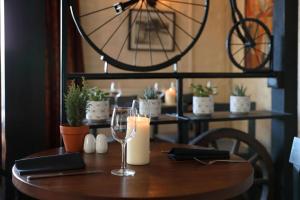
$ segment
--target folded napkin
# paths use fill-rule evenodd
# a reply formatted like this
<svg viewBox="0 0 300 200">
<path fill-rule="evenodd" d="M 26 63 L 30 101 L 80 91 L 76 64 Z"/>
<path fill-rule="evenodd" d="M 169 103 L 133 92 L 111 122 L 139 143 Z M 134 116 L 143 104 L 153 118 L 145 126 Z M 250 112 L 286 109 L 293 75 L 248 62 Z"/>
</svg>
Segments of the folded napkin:
<svg viewBox="0 0 300 200">
<path fill-rule="evenodd" d="M 230 155 L 229 151 L 223 151 L 211 149 L 201 149 L 181 148 L 173 148 L 169 151 L 168 156 L 170 158 L 176 160 L 190 160 L 196 158 L 200 160 L 223 160 L 230 159 Z"/>
<path fill-rule="evenodd" d="M 54 155 L 48 156 L 44 156 L 32 158 L 17 160 L 15 162 L 15 166 L 18 171 L 20 175 L 24 175 L 38 173 L 46 173 L 51 172 L 69 170 L 82 169 L 86 166 L 82 158 L 80 153 L 68 153 L 70 154 Z"/>
</svg>

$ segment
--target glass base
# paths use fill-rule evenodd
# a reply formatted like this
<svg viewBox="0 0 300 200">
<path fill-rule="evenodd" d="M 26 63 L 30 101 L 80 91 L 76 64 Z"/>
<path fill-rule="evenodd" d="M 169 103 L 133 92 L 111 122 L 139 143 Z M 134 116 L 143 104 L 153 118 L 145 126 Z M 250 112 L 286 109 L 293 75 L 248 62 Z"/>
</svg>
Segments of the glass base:
<svg viewBox="0 0 300 200">
<path fill-rule="evenodd" d="M 130 169 L 114 169 L 116 170 L 112 170 L 111 173 L 112 174 L 118 176 L 133 176 L 135 175 L 135 171 Z"/>
</svg>

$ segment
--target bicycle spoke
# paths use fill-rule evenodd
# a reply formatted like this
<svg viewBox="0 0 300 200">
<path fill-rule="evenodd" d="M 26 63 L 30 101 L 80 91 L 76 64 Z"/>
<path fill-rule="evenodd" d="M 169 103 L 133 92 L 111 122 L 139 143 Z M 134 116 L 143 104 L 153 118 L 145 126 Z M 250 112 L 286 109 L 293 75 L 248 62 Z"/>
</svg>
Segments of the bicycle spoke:
<svg viewBox="0 0 300 200">
<path fill-rule="evenodd" d="M 149 41 L 149 48 L 150 52 L 149 50 L 150 55 L 150 59 L 151 65 L 153 65 L 153 61 L 152 50 L 152 46 L 151 42 L 152 44 L 151 37 L 151 31 L 149 30 L 152 30 L 148 27 L 149 32 L 148 30 L 148 35 L 149 39 L 148 37 Z M 150 18 L 148 14 L 147 19 L 147 23 L 149 27 L 150 25 Z"/>
<path fill-rule="evenodd" d="M 136 67 L 137 54 L 138 48 L 140 37 L 140 27 L 141 27 L 139 24 L 138 31 L 138 37 L 136 43 L 135 55 L 134 64 Z M 140 10 L 139 14 L 139 18 L 141 24 L 141 13 L 142 13 L 140 8 L 139 12 Z M 142 0 L 141 7 L 142 8 L 144 3 L 144 0 Z"/>
<path fill-rule="evenodd" d="M 130 16 L 130 12 L 128 12 L 126 16 L 125 18 L 124 16 L 124 18 L 118 26 L 110 36 L 109 38 L 101 48 L 102 49 L 104 49 L 106 46 L 111 40 L 116 33 L 124 23 L 129 17 Z M 137 4 L 136 3 L 132 5 L 134 5 L 134 9 L 135 8 Z M 139 9 L 140 11 L 141 7 L 141 5 Z"/>
<path fill-rule="evenodd" d="M 110 22 L 112 21 L 119 16 L 121 15 L 114 15 L 114 16 L 98 27 L 91 32 L 86 35 L 89 36 L 90 36 L 97 31 L 106 25 Z"/>
<path fill-rule="evenodd" d="M 238 53 L 245 48 L 244 46 L 240 48 L 233 54 L 232 55 L 233 57 Z"/>
<path fill-rule="evenodd" d="M 258 49 L 254 47 L 255 50 L 260 52 L 261 53 L 265 55 L 266 55 L 268 54 L 264 52 L 259 49 Z"/>
<path fill-rule="evenodd" d="M 175 26 L 179 29 L 184 33 L 190 37 L 190 38 L 194 40 L 195 38 L 186 31 L 175 22 L 171 19 L 164 13 L 160 13 L 171 22 L 175 24 Z"/>
<path fill-rule="evenodd" d="M 200 4 L 194 3 L 184 2 L 173 0 L 161 0 L 159 1 L 164 1 L 176 3 L 181 4 L 191 5 L 203 7 L 207 7 L 208 6 L 204 4 Z"/>
<path fill-rule="evenodd" d="M 271 45 L 271 43 L 269 42 L 265 42 L 267 43 L 254 43 L 257 45 Z"/>
<path fill-rule="evenodd" d="M 110 9 L 114 8 L 112 7 L 114 6 L 111 6 L 104 8 L 94 11 L 84 14 L 78 17 L 82 17 L 80 18 L 84 17 L 94 14 L 100 12 Z"/>
<path fill-rule="evenodd" d="M 254 39 L 254 41 L 255 41 L 265 35 L 266 35 L 266 32 L 265 32 L 261 34 Z"/>
<path fill-rule="evenodd" d="M 163 21 L 159 14 L 159 13 L 155 7 L 155 12 L 159 19 L 162 24 L 163 24 L 164 28 L 168 33 L 168 34 L 174 43 L 177 48 L 180 52 L 181 54 L 182 52 L 177 43 L 175 40 L 175 38 L 170 32 L 168 28 L 164 22 Z"/>
<path fill-rule="evenodd" d="M 241 60 L 240 59 L 239 65 L 241 65 L 242 61 L 244 61 L 246 57 L 249 52 L 249 48 L 246 48 L 246 52 Z"/>
<path fill-rule="evenodd" d="M 168 6 L 167 4 L 160 2 L 162 1 L 157 1 L 158 3 L 168 8 L 173 11 L 182 15 L 195 22 L 201 25 L 203 24 L 203 23 L 191 17 L 180 11 L 176 9 L 171 7 L 172 6 Z"/>
<path fill-rule="evenodd" d="M 158 32 L 156 28 L 155 27 L 155 31 L 158 38 L 161 46 L 164 52 L 166 58 L 169 59 L 167 53 L 160 37 Z M 148 4 L 146 4 L 146 7 L 148 15 L 150 18 L 152 24 L 154 24 L 154 22 L 151 16 L 148 6 Z"/>
<path fill-rule="evenodd" d="M 119 4 L 96 2 L 91 2 L 84 0 L 78 0 L 84 11 L 78 10 L 78 5 L 73 1 L 68 1 L 71 10 L 76 9 L 79 11 L 73 14 L 73 18 L 79 31 L 92 48 L 109 64 L 126 71 L 142 72 L 159 70 L 170 67 L 171 63 L 176 63 L 190 51 L 200 37 L 202 33 L 207 20 L 209 5 L 209 0 L 133 0 L 125 0 L 117 1 Z M 233 46 L 234 51 L 241 47 L 237 44 L 243 42 L 237 41 Z M 197 15 L 193 15 L 186 10 L 194 10 L 198 10 Z M 175 40 L 178 33 L 183 39 L 182 41 Z M 128 45 L 129 57 L 127 54 L 126 44 Z M 176 20 L 177 15 L 181 20 Z M 189 26 L 190 22 L 193 27 Z"/>
<path fill-rule="evenodd" d="M 259 24 L 257 23 L 256 29 L 255 33 L 254 38 L 256 38 L 258 33 L 259 28 Z"/>
<path fill-rule="evenodd" d="M 118 54 L 117 59 L 118 61 L 125 45 L 128 40 L 131 33 L 133 29 L 133 26 L 136 21 L 139 14 L 139 12 L 143 11 L 141 10 L 139 11 L 138 11 L 133 21 L 130 26 L 130 30 L 129 30 L 125 40 L 123 43 L 121 48 Z"/>
<path fill-rule="evenodd" d="M 253 26 L 253 22 L 248 22 L 248 26 L 245 27 L 251 32 L 253 29 L 252 30 Z M 247 26 L 247 21 L 246 24 Z"/>
<path fill-rule="evenodd" d="M 258 58 L 262 58 L 260 60 L 262 61 L 259 63 L 263 63 L 266 58 L 267 58 L 267 54 L 264 52 L 256 48 L 253 48 L 253 50 L 257 56 L 257 60 Z M 258 55 L 257 54 L 257 52 L 261 53 L 260 54 L 260 56 Z"/>
<path fill-rule="evenodd" d="M 262 68 L 269 58 L 272 43 L 271 40 L 270 35 L 267 29 L 263 26 L 257 20 L 253 19 L 245 19 L 238 22 L 231 28 L 228 38 L 227 44 L 229 48 L 228 50 L 229 56 L 234 65 L 239 68 L 243 70 L 251 69 L 252 70 Z M 242 48 L 243 50 L 243 54 L 241 54 Z M 244 44 L 244 47 L 241 46 Z"/>
<path fill-rule="evenodd" d="M 258 62 L 259 65 L 261 63 L 260 59 L 255 50 L 255 48 L 251 48 L 255 55 L 256 59 Z"/>
</svg>

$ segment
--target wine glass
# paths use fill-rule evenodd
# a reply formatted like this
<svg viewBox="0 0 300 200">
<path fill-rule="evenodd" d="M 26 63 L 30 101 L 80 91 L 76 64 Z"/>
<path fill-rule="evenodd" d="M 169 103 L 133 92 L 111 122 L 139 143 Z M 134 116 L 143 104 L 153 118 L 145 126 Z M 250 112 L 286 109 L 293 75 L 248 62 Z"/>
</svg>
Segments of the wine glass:
<svg viewBox="0 0 300 200">
<path fill-rule="evenodd" d="M 120 87 L 118 86 L 120 85 L 116 85 L 115 82 L 112 82 L 110 86 L 110 96 L 114 98 L 114 106 L 115 108 L 118 104 L 118 98 L 122 95 L 122 91 Z"/>
<path fill-rule="evenodd" d="M 156 82 L 153 87 L 154 87 L 154 91 L 155 90 L 157 94 L 160 99 L 164 96 L 164 89 L 160 89 L 159 84 Z"/>
<path fill-rule="evenodd" d="M 134 170 L 128 169 L 127 170 L 126 153 L 126 146 L 128 141 L 133 137 L 134 137 L 136 129 L 136 114 L 137 112 L 131 107 L 115 107 L 113 111 L 113 113 L 111 121 L 111 129 L 113 138 L 120 143 L 121 143 L 122 151 L 122 160 L 121 167 L 122 168 L 113 170 L 110 172 L 114 175 L 121 176 L 134 176 L 135 172 Z"/>
<path fill-rule="evenodd" d="M 142 102 L 138 100 L 133 100 L 132 105 L 132 107 L 131 107 L 134 112 L 136 112 L 135 115 L 135 116 L 139 117 L 143 117 L 151 119 L 151 112 L 149 102 L 145 101 L 143 105 Z"/>
</svg>

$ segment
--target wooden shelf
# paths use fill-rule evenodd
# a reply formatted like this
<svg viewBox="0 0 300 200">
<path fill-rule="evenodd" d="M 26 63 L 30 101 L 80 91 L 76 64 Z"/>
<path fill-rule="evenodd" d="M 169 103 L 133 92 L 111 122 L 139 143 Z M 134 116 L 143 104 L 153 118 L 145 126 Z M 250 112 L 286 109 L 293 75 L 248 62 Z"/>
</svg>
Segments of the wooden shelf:
<svg viewBox="0 0 300 200">
<path fill-rule="evenodd" d="M 189 118 L 189 120 L 194 121 L 213 122 L 220 121 L 230 121 L 247 120 L 266 119 L 271 119 L 275 118 L 282 119 L 292 115 L 285 113 L 274 112 L 268 111 L 252 111 L 246 114 L 233 114 L 229 112 L 216 112 L 211 115 L 203 116 L 198 116 L 191 113 L 187 113 L 186 112 L 185 117 Z"/>
<path fill-rule="evenodd" d="M 162 115 L 158 118 L 151 119 L 151 124 L 154 125 L 171 124 L 175 124 L 181 122 L 179 121 L 184 121 L 182 122 L 189 120 L 188 118 L 178 118 L 174 115 L 175 116 L 167 115 Z M 110 126 L 110 120 L 106 121 L 97 123 L 87 123 L 92 129 L 97 128 L 109 128 Z"/>
<path fill-rule="evenodd" d="M 281 74 L 280 72 L 262 71 L 263 72 L 241 73 L 230 73 L 232 72 L 224 73 L 107 73 L 109 74 L 101 73 L 76 73 L 68 74 L 67 78 L 70 79 L 80 79 L 83 77 L 87 80 L 99 80 L 128 79 L 182 79 L 193 78 L 191 79 L 198 78 L 279 78 Z"/>
<path fill-rule="evenodd" d="M 197 122 L 206 122 L 227 121 L 252 120 L 261 119 L 271 119 L 275 118 L 282 119 L 291 116 L 290 114 L 267 111 L 251 111 L 250 113 L 246 114 L 239 115 L 237 114 L 233 114 L 229 112 L 216 112 L 211 115 L 203 116 L 198 116 L 191 113 L 186 113 L 185 112 L 184 117 L 178 117 L 177 118 L 175 114 L 166 114 L 162 115 L 158 118 L 155 118 L 151 120 L 151 124 L 154 125 L 172 124 L 183 123 L 191 121 Z M 110 121 L 108 120 L 109 121 L 105 121 L 97 123 L 87 123 L 92 129 L 99 128 L 109 128 L 110 126 Z"/>
</svg>

